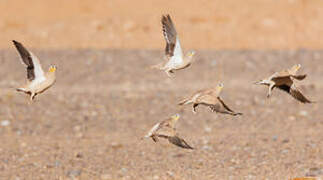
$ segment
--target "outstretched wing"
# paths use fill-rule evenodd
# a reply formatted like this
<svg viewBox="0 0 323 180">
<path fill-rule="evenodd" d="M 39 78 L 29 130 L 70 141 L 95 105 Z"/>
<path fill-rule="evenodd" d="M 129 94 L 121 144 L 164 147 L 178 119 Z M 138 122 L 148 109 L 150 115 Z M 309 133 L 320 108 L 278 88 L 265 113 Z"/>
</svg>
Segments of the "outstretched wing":
<svg viewBox="0 0 323 180">
<path fill-rule="evenodd" d="M 304 96 L 300 90 L 299 91 L 295 85 L 292 85 L 290 88 L 290 94 L 296 99 L 303 103 L 312 103 L 312 101 L 311 101 Z"/>
<path fill-rule="evenodd" d="M 169 136 L 161 134 L 156 135 L 161 138 L 169 139 L 168 140 L 169 142 L 179 147 L 187 149 L 195 149 L 189 145 L 184 139 L 180 138 L 179 137 L 175 135 L 173 136 Z"/>
<path fill-rule="evenodd" d="M 297 100 L 303 103 L 312 103 L 312 101 L 308 100 L 296 87 L 295 85 L 290 86 L 286 85 L 280 85 L 282 86 L 277 86 L 279 89 L 284 91 L 288 93 Z"/>
<path fill-rule="evenodd" d="M 32 81 L 35 79 L 39 79 L 44 78 L 44 73 L 39 62 L 39 60 L 20 43 L 14 40 L 13 41 L 13 42 L 15 46 L 21 57 L 22 62 L 26 65 L 27 69 L 27 76 L 28 80 Z"/>
<path fill-rule="evenodd" d="M 160 123 L 158 123 L 154 125 L 145 136 L 146 137 L 152 137 L 155 132 L 158 131 L 159 127 L 160 129 Z"/>
<path fill-rule="evenodd" d="M 222 104 L 225 109 L 229 111 L 234 113 L 234 111 L 227 106 L 220 97 L 216 98 L 218 99 L 221 104 Z"/>
<path fill-rule="evenodd" d="M 165 52 L 166 56 L 169 57 L 177 56 L 181 57 L 183 56 L 182 51 L 175 27 L 169 15 L 165 15 L 167 16 L 162 16 L 162 28 L 164 37 L 166 41 L 166 45 Z"/>
<path fill-rule="evenodd" d="M 189 145 L 184 139 L 180 138 L 177 136 L 171 136 L 173 137 L 168 137 L 168 141 L 173 144 L 179 147 L 187 149 L 195 149 Z"/>
<path fill-rule="evenodd" d="M 298 80 L 302 80 L 306 78 L 307 75 L 305 74 L 301 75 L 292 75 L 293 78 Z"/>
</svg>

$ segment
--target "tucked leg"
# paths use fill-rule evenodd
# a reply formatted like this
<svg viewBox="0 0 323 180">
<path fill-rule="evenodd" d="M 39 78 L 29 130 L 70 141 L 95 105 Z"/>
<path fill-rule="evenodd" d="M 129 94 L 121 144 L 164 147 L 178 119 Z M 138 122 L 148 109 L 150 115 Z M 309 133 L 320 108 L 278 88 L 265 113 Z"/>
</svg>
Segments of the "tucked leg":
<svg viewBox="0 0 323 180">
<path fill-rule="evenodd" d="M 214 112 L 215 112 L 215 107 L 214 106 L 210 106 L 211 111 Z"/>
<path fill-rule="evenodd" d="M 168 77 L 173 77 L 171 76 L 169 71 L 165 71 Z"/>
<path fill-rule="evenodd" d="M 273 83 L 272 81 L 268 88 L 268 92 L 267 97 L 268 99 L 271 95 L 271 93 L 275 85 L 274 81 Z"/>
<path fill-rule="evenodd" d="M 192 111 L 195 115 L 197 112 L 196 111 L 196 107 L 199 105 L 194 103 L 193 106 Z"/>
<path fill-rule="evenodd" d="M 174 77 L 170 74 L 173 73 L 175 73 L 171 70 L 173 69 L 168 69 L 165 71 L 169 77 Z"/>
<path fill-rule="evenodd" d="M 33 101 L 36 95 L 36 93 L 31 93 L 30 97 L 30 101 Z"/>
</svg>

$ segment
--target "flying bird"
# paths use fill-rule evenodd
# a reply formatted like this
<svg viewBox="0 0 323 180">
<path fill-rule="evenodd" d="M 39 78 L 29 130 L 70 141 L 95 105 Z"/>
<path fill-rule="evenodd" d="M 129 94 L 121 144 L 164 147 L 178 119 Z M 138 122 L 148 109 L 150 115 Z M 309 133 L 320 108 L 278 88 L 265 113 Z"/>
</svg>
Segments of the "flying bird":
<svg viewBox="0 0 323 180">
<path fill-rule="evenodd" d="M 32 102 L 34 98 L 35 98 L 35 96 L 43 92 L 49 88 L 55 83 L 56 77 L 55 73 L 56 71 L 56 66 L 50 66 L 48 72 L 44 72 L 38 59 L 33 53 L 29 51 L 20 43 L 14 40 L 13 41 L 13 42 L 15 46 L 21 57 L 22 63 L 26 66 L 27 72 L 27 79 L 28 79 L 27 83 L 23 86 L 16 89 L 19 92 L 23 92 L 29 95 Z"/>
<path fill-rule="evenodd" d="M 193 60 L 193 57 L 195 53 L 195 51 L 189 51 L 184 57 L 183 52 L 180 43 L 180 41 L 175 28 L 174 24 L 169 15 L 163 15 L 161 20 L 162 24 L 162 29 L 164 37 L 166 41 L 165 56 L 166 61 L 156 65 L 152 66 L 152 68 L 156 68 L 165 71 L 168 76 L 171 77 L 170 73 L 174 73 L 174 71 L 186 68 L 190 66 Z"/>
<path fill-rule="evenodd" d="M 294 83 L 294 80 L 298 80 L 300 81 L 306 78 L 307 74 L 298 75 L 296 74 L 299 69 L 301 68 L 301 64 L 296 64 L 290 68 L 279 72 L 276 72 L 267 78 L 254 83 L 260 85 L 264 85 L 268 86 L 268 90 L 267 99 L 271 96 L 273 88 L 277 88 L 288 93 L 297 100 L 301 102 L 302 103 L 312 103 L 314 102 L 305 97 L 302 93 L 296 86 Z"/>
<path fill-rule="evenodd" d="M 151 129 L 145 136 L 145 138 L 153 138 L 151 139 L 155 142 L 159 142 L 159 138 L 164 138 L 168 140 L 171 143 L 179 147 L 187 149 L 193 149 L 184 139 L 180 138 L 176 132 L 176 130 L 175 126 L 180 116 L 179 114 L 176 114 L 165 120 L 154 125 Z"/>
<path fill-rule="evenodd" d="M 178 105 L 182 105 L 193 104 L 192 110 L 194 114 L 195 112 L 196 114 L 196 109 L 198 105 L 204 105 L 209 107 L 212 111 L 212 112 L 216 112 L 224 114 L 227 114 L 235 116 L 238 115 L 242 115 L 242 113 L 236 112 L 234 111 L 226 105 L 220 96 L 220 94 L 223 88 L 223 84 L 219 83 L 215 88 L 200 90 L 195 93 L 188 98 L 185 99 L 181 101 Z"/>
</svg>

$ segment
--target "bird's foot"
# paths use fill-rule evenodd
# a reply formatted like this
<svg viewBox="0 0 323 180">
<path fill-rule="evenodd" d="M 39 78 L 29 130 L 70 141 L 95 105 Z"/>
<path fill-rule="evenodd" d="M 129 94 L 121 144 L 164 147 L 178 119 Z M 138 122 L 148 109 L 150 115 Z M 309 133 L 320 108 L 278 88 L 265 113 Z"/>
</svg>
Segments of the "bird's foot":
<svg viewBox="0 0 323 180">
<path fill-rule="evenodd" d="M 169 71 L 166 71 L 167 76 L 171 78 L 173 78 L 173 76 L 171 75 Z"/>
<path fill-rule="evenodd" d="M 211 111 L 214 112 L 215 112 L 215 108 L 214 107 L 210 107 Z"/>
</svg>

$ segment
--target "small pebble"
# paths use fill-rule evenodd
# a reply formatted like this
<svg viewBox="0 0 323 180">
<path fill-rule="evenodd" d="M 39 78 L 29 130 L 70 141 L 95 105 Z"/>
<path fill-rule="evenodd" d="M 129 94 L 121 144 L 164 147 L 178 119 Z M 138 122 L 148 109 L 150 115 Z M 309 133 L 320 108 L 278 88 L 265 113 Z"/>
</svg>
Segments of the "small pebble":
<svg viewBox="0 0 323 180">
<path fill-rule="evenodd" d="M 101 177 L 102 180 L 107 180 L 112 178 L 110 174 L 102 174 Z"/>
<path fill-rule="evenodd" d="M 217 65 L 217 61 L 216 60 L 212 60 L 211 62 L 211 66 L 216 66 Z"/>
<path fill-rule="evenodd" d="M 291 120 L 296 120 L 295 116 L 289 116 L 288 119 Z"/>
<path fill-rule="evenodd" d="M 204 128 L 205 132 L 209 133 L 212 132 L 212 128 L 210 127 L 206 127 Z"/>
<path fill-rule="evenodd" d="M 67 172 L 67 176 L 69 177 L 73 177 L 71 178 L 75 177 L 80 176 L 80 175 L 82 171 L 80 170 L 71 170 Z"/>
<path fill-rule="evenodd" d="M 318 167 L 315 167 L 311 168 L 307 171 L 306 176 L 313 177 L 317 177 L 323 175 L 323 169 L 317 168 Z"/>
<path fill-rule="evenodd" d="M 303 110 L 299 112 L 299 115 L 304 116 L 304 117 L 308 115 L 308 112 Z"/>
<path fill-rule="evenodd" d="M 76 153 L 75 156 L 77 158 L 83 158 L 83 155 L 80 153 Z"/>
<path fill-rule="evenodd" d="M 124 168 L 121 168 L 122 173 L 126 173 L 128 170 L 129 169 L 122 167 Z"/>
<path fill-rule="evenodd" d="M 167 174 L 168 175 L 172 177 L 174 176 L 174 173 L 171 171 L 168 171 L 166 172 Z"/>
<path fill-rule="evenodd" d="M 286 149 L 285 149 L 281 151 L 282 154 L 286 154 L 290 151 Z"/>
<path fill-rule="evenodd" d="M 0 122 L 1 126 L 6 127 L 4 126 L 9 126 L 10 125 L 10 121 L 8 120 L 3 120 L 2 122 L 1 120 L 1 124 Z"/>
<path fill-rule="evenodd" d="M 73 127 L 74 131 L 80 131 L 81 130 L 81 126 L 75 126 Z"/>
<path fill-rule="evenodd" d="M 203 148 L 201 149 L 206 150 L 212 150 L 212 147 L 207 145 L 205 145 L 201 147 Z"/>
<path fill-rule="evenodd" d="M 55 167 L 59 167 L 61 165 L 60 161 L 56 160 L 54 164 Z"/>
<path fill-rule="evenodd" d="M 284 143 L 288 143 L 289 141 L 289 139 L 285 139 L 281 142 Z"/>
</svg>

